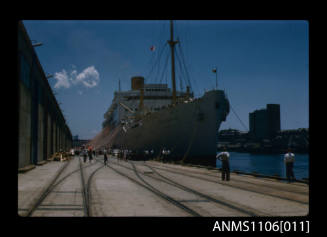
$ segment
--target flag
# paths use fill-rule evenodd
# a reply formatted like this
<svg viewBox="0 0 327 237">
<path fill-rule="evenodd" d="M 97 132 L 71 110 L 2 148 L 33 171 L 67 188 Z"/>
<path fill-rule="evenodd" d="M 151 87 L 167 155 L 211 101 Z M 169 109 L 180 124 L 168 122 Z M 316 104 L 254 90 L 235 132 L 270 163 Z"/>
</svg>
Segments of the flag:
<svg viewBox="0 0 327 237">
<path fill-rule="evenodd" d="M 150 49 L 151 51 L 155 51 L 155 46 L 151 46 Z"/>
<path fill-rule="evenodd" d="M 217 69 L 213 69 L 212 72 L 215 73 L 217 72 Z"/>
</svg>

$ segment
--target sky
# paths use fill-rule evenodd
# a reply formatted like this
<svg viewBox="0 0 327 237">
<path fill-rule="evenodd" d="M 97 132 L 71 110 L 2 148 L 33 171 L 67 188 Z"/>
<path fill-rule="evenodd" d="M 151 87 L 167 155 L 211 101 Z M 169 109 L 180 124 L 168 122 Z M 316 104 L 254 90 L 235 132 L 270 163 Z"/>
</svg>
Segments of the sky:
<svg viewBox="0 0 327 237">
<path fill-rule="evenodd" d="M 174 24 L 174 39 L 181 41 L 176 47 L 177 54 L 176 63 L 177 90 L 180 90 L 180 80 L 184 89 L 187 78 L 191 83 L 192 89 L 196 97 L 202 96 L 205 91 L 216 87 L 216 75 L 211 70 L 217 68 L 218 89 L 224 90 L 230 102 L 232 108 L 225 122 L 222 122 L 220 129 L 237 129 L 246 132 L 249 128 L 249 113 L 255 110 L 266 108 L 266 104 L 281 104 L 281 129 L 309 128 L 309 22 L 301 20 L 176 20 Z M 23 22 L 31 40 L 44 43 L 35 49 L 45 73 L 54 76 L 47 79 L 54 92 L 73 135 L 78 135 L 80 139 L 92 139 L 102 128 L 103 116 L 112 102 L 114 91 L 118 91 L 119 79 L 123 90 L 130 90 L 132 76 L 144 76 L 146 83 L 167 83 L 171 88 L 171 65 L 167 62 L 170 51 L 166 44 L 170 37 L 169 21 L 160 20 L 24 20 Z"/>
</svg>

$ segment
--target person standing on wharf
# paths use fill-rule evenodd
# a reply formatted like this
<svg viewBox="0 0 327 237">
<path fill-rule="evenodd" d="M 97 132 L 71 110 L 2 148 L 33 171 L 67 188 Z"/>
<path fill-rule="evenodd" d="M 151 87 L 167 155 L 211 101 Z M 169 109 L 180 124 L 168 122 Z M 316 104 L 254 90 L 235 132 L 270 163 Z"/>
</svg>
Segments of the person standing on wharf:
<svg viewBox="0 0 327 237">
<path fill-rule="evenodd" d="M 288 150 L 286 154 L 284 156 L 284 160 L 286 167 L 286 175 L 289 183 L 291 182 L 291 178 L 293 180 L 295 180 L 294 172 L 293 171 L 293 167 L 295 159 L 295 155 L 292 153 L 291 152 L 291 148 L 288 148 Z"/>
<path fill-rule="evenodd" d="M 219 153 L 216 157 L 218 159 L 221 161 L 222 161 L 222 180 L 224 181 L 226 177 L 226 181 L 229 181 L 230 179 L 230 172 L 229 159 L 230 155 L 227 151 L 227 149 L 225 146 L 223 149 L 223 152 Z"/>
<path fill-rule="evenodd" d="M 108 159 L 107 155 L 107 151 L 105 148 L 103 152 L 104 154 L 104 164 L 106 167 Z"/>
</svg>

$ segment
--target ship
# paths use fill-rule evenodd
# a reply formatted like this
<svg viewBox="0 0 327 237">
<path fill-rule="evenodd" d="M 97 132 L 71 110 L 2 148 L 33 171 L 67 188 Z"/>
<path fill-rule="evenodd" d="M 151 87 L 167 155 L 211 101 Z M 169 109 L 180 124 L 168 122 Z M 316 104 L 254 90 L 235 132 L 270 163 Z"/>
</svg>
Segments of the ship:
<svg viewBox="0 0 327 237">
<path fill-rule="evenodd" d="M 111 105 L 104 115 L 104 120 L 101 132 L 94 137 L 89 144 L 95 149 L 127 149 L 132 151 L 136 154 L 141 154 L 146 151 L 152 151 L 155 157 L 160 157 L 163 150 L 169 150 L 170 154 L 165 159 L 203 165 L 216 166 L 216 157 L 218 138 L 218 133 L 221 123 L 225 121 L 229 113 L 230 107 L 228 99 L 224 91 L 217 88 L 207 91 L 201 96 L 196 98 L 188 85 L 185 91 L 176 91 L 174 49 L 179 40 L 174 41 L 173 32 L 173 21 L 170 21 L 170 40 L 167 41 L 170 47 L 171 55 L 171 88 L 166 84 L 158 83 L 154 84 L 146 83 L 144 77 L 140 76 L 131 77 L 131 89 L 126 91 L 121 91 L 119 85 L 119 90 L 114 92 L 114 97 Z"/>
</svg>

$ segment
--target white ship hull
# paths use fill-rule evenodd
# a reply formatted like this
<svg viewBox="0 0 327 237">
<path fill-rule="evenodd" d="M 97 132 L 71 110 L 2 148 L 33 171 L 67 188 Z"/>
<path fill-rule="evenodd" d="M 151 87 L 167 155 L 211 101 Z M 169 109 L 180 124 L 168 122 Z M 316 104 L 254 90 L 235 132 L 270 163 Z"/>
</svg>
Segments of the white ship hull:
<svg viewBox="0 0 327 237">
<path fill-rule="evenodd" d="M 105 128 L 92 140 L 91 144 L 95 149 L 99 149 L 105 146 L 112 147 L 125 148 L 141 152 L 145 150 L 154 150 L 157 156 L 163 148 L 171 150 L 171 158 L 181 160 L 185 162 L 208 164 L 215 164 L 215 160 L 217 145 L 217 135 L 221 122 L 226 120 L 226 117 L 229 112 L 229 103 L 225 96 L 224 92 L 220 90 L 208 91 L 203 97 L 188 103 L 180 103 L 173 107 L 166 108 L 154 113 L 149 114 L 142 119 L 137 127 L 125 129 L 121 124 L 113 129 Z"/>
</svg>

